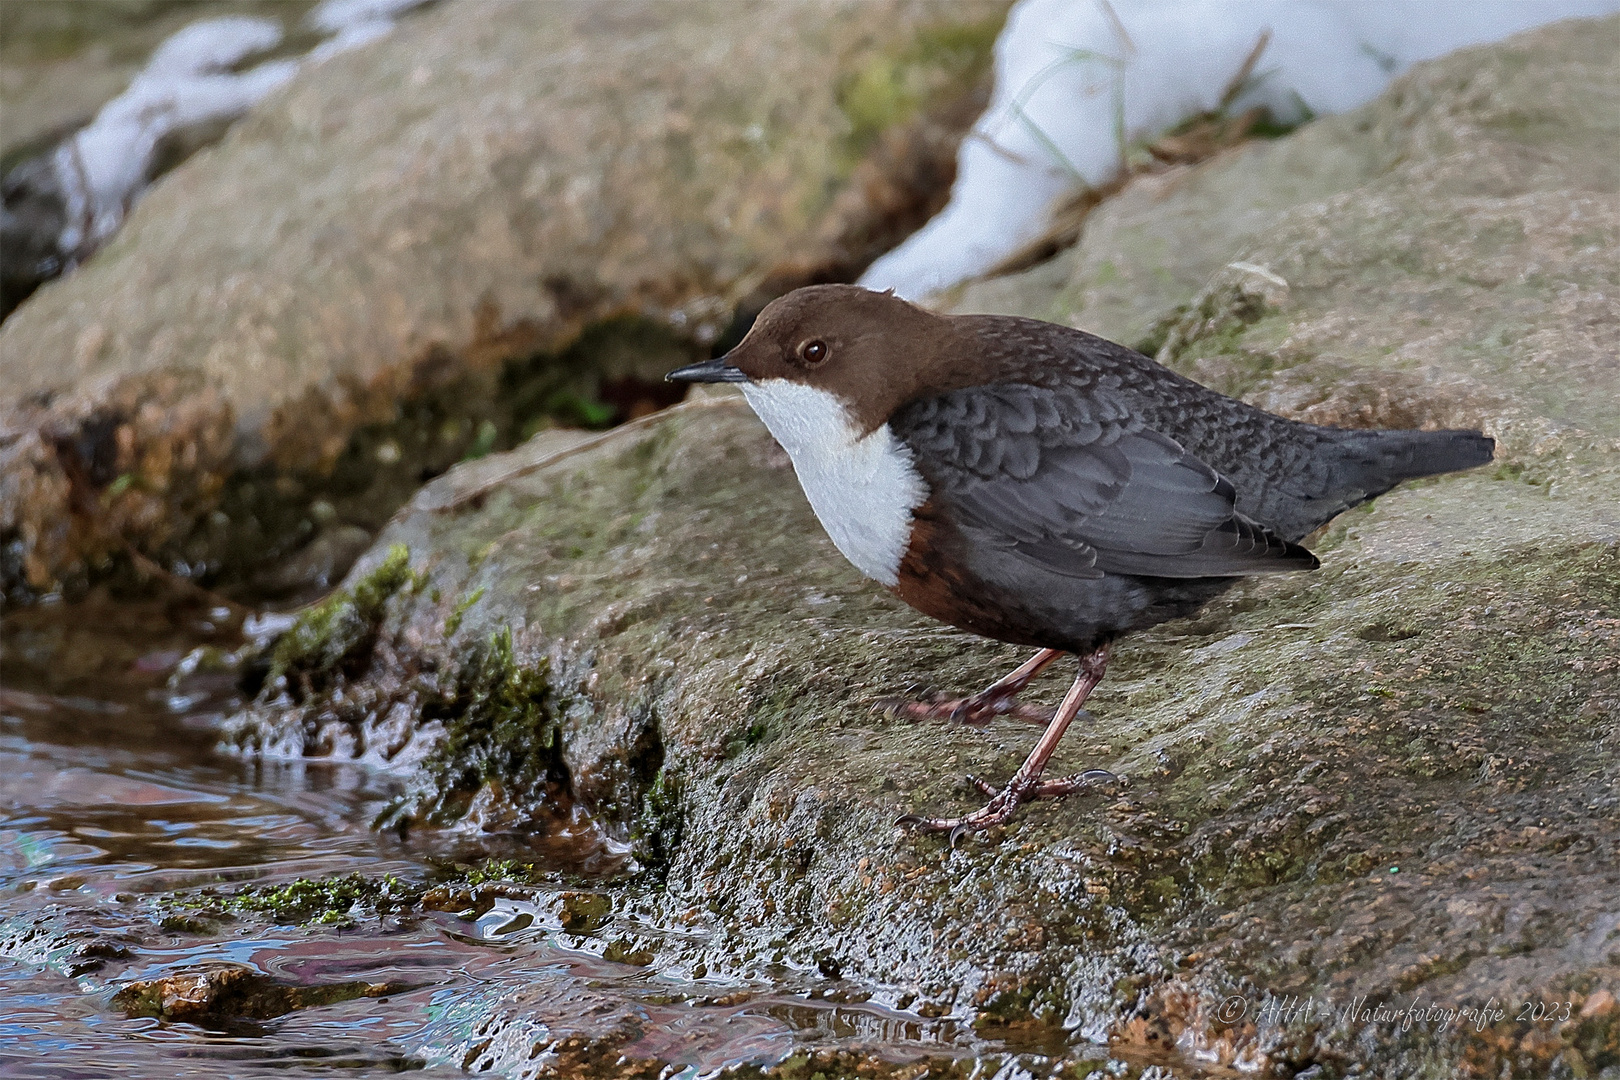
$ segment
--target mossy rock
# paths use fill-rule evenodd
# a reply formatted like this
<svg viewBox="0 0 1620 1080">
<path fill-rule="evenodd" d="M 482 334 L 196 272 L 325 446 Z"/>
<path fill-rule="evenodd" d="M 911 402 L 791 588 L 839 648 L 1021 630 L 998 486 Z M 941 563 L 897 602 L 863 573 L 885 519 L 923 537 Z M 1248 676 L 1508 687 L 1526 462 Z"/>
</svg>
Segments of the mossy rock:
<svg viewBox="0 0 1620 1080">
<path fill-rule="evenodd" d="M 410 988 L 404 984 L 351 982 L 309 986 L 288 985 L 247 967 L 228 965 L 166 975 L 161 978 L 127 983 L 113 995 L 111 1004 L 131 1017 L 145 1017 L 217 1027 L 244 1019 L 267 1020 L 295 1011 L 369 997 L 384 997 Z"/>
<path fill-rule="evenodd" d="M 1128 1042 L 1141 1014 L 1193 1028 L 1186 1006 L 1219 988 L 1298 993 L 1458 991 L 1508 976 L 1513 956 L 1566 957 L 1546 986 L 1579 985 L 1593 962 L 1563 952 L 1567 926 L 1598 917 L 1614 832 L 1590 786 L 1614 766 L 1602 724 L 1620 698 L 1608 656 L 1620 610 L 1620 551 L 1613 540 L 1571 531 L 1550 545 L 1526 510 L 1550 503 L 1564 523 L 1578 522 L 1582 493 L 1562 502 L 1515 479 L 1468 475 L 1401 490 L 1338 522 L 1320 541 L 1322 572 L 1245 586 L 1198 617 L 1125 641 L 1087 727 L 1061 749 L 1055 769 L 1104 766 L 1131 779 L 1122 795 L 1032 806 L 1009 827 L 954 851 L 891 827 L 899 812 L 968 809 L 976 796 L 954 777 L 1010 773 L 1033 733 L 1008 721 L 979 732 L 893 722 L 871 711 L 875 699 L 908 686 L 970 687 L 989 681 L 1018 654 L 927 623 L 853 575 L 816 527 L 780 454 L 737 399 L 720 397 L 604 442 L 485 495 L 481 509 L 419 514 L 398 524 L 389 539 L 409 546 L 443 599 L 424 589 L 386 622 L 391 648 L 431 641 L 459 595 L 486 590 L 462 616 L 468 642 L 504 626 L 569 702 L 559 729 L 569 797 L 658 842 L 642 846 L 663 883 L 652 904 L 670 916 L 697 905 L 715 936 L 707 946 L 667 946 L 655 962 L 738 971 L 781 960 L 819 966 L 831 956 L 844 976 L 876 978 L 924 1003 L 981 1011 L 991 1026 L 1061 1025 L 1079 1015 Z M 1326 1053 L 1337 1043 L 1324 1032 L 1256 1032 L 1232 1051 Z M 1528 904 L 1536 918 L 1494 931 L 1444 913 L 1458 903 L 1469 910 Z M 1417 918 L 1432 927 L 1435 954 L 1414 970 L 1395 928 Z M 1573 896 L 1537 884 L 1556 864 L 1559 881 L 1587 881 Z M 651 777 L 630 750 L 652 745 L 661 759 Z M 1270 947 L 1275 940 L 1311 942 L 1311 959 Z M 1486 523 L 1507 516 L 1523 528 L 1493 537 Z M 422 653 L 448 666 L 457 656 L 430 647 Z"/>
<path fill-rule="evenodd" d="M 653 966 L 673 974 L 803 972 L 869 986 L 877 1004 L 967 1020 L 1047 1046 L 1107 1041 L 1125 1058 L 1189 1051 L 1205 1062 L 1316 1075 L 1488 1076 L 1619 1067 L 1603 995 L 1612 983 L 1620 701 L 1620 433 L 1613 415 L 1616 249 L 1579 240 L 1613 218 L 1614 196 L 1584 187 L 1598 172 L 1527 169 L 1515 189 L 1447 195 L 1472 144 L 1435 140 L 1329 202 L 1296 207 L 1141 324 L 1175 316 L 1177 366 L 1284 413 L 1348 425 L 1481 426 L 1499 438 L 1499 467 L 1406 485 L 1342 517 L 1310 541 L 1322 570 L 1244 583 L 1192 618 L 1128 638 L 1052 769 L 1107 768 L 1128 781 L 1117 790 L 1028 806 L 1009 825 L 957 847 L 894 827 L 902 812 L 961 813 L 982 800 L 960 776 L 1007 777 L 1035 735 L 1010 719 L 972 730 L 894 720 L 872 709 L 886 695 L 982 687 L 1022 658 L 1019 652 L 929 622 L 855 574 L 815 523 L 786 459 L 736 395 L 717 392 L 638 424 L 507 467 L 496 457 L 434 483 L 354 571 L 362 577 L 400 543 L 427 585 L 386 605 L 372 665 L 351 678 L 385 712 L 410 699 L 401 670 L 466 671 L 481 644 L 508 630 L 515 664 L 545 676 L 550 710 L 531 727 L 539 750 L 553 729 L 564 783 L 545 796 L 592 810 L 603 830 L 638 841 L 646 874 L 616 889 L 649 922 L 684 929 L 652 945 Z M 1556 27 L 1419 68 L 1378 105 L 1446 116 L 1495 107 L 1479 88 L 1513 75 L 1520 54 L 1582 102 L 1620 91 L 1615 64 L 1592 60 L 1591 29 Z M 1601 1019 L 1567 1024 L 1510 1014 L 1494 1026 L 1393 1024 L 1350 1007 L 1355 1002 L 1480 1004 L 1562 1000 Z M 524 1003 L 510 1000 L 484 1022 L 490 1063 L 525 1061 Z M 1560 137 L 1536 127 L 1538 153 L 1580 161 L 1593 119 L 1581 114 Z M 1241 284 L 1256 275 L 1228 262 L 1244 260 L 1287 283 L 1281 292 Z M 1031 695 L 1052 704 L 1064 687 L 1056 670 Z M 1160 213 L 1188 212 L 1171 192 Z M 353 752 L 368 753 L 359 715 Z"/>
</svg>

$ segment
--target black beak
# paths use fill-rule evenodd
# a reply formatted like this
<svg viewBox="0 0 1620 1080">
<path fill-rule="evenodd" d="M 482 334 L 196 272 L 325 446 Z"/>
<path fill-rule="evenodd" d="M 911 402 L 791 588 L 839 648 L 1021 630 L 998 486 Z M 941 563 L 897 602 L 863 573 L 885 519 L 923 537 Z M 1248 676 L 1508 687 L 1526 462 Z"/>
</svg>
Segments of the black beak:
<svg viewBox="0 0 1620 1080">
<path fill-rule="evenodd" d="M 666 381 L 678 381 L 712 383 L 737 383 L 750 381 L 749 377 L 740 369 L 727 363 L 723 357 L 689 365 L 668 373 L 665 377 Z"/>
</svg>

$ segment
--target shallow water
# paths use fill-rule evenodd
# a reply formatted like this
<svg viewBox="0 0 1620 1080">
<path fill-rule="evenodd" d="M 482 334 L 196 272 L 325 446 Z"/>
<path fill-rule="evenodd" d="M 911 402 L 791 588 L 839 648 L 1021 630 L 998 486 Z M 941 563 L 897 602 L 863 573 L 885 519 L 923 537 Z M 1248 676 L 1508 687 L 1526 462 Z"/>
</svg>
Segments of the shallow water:
<svg viewBox="0 0 1620 1080">
<path fill-rule="evenodd" d="M 619 1038 L 618 1052 L 671 1062 L 670 1076 L 697 1076 L 734 1063 L 769 1064 L 805 1047 L 864 1049 L 897 1059 L 994 1049 L 948 1018 L 931 1020 L 865 1003 L 839 1004 L 813 998 L 790 985 L 683 980 L 603 959 L 560 931 L 553 909 L 514 895 L 475 917 L 426 911 L 395 922 L 368 920 L 355 928 L 278 926 L 263 918 L 227 921 L 212 934 L 165 930 L 153 911 L 160 896 L 358 872 L 420 882 L 440 877 L 455 852 L 372 832 L 366 825 L 397 791 L 390 776 L 358 765 L 306 762 L 247 762 L 216 750 L 219 723 L 239 703 L 236 674 L 182 660 L 202 645 L 226 652 L 242 646 L 240 611 L 161 602 L 94 599 L 8 612 L 0 657 L 0 1075 L 22 1077 L 380 1076 L 410 1069 L 422 1075 L 461 1075 L 498 1062 L 479 1029 L 496 1012 L 520 1018 L 501 1029 L 528 1047 L 557 1025 L 579 1025 L 581 1016 L 607 1016 Z M 127 982 L 230 962 L 297 986 L 359 981 L 405 986 L 391 993 L 214 1027 L 127 1017 L 111 1000 Z M 604 852 L 578 839 L 539 853 L 577 881 Z"/>
<path fill-rule="evenodd" d="M 217 722 L 235 701 L 232 675 L 195 675 L 170 688 L 167 680 L 181 658 L 197 645 L 239 646 L 238 622 L 228 611 L 148 603 L 119 604 L 100 598 L 78 605 L 53 605 L 6 615 L 0 679 L 0 926 L 11 930 L 0 963 L 0 1070 L 9 1076 L 215 1076 L 344 1068 L 350 1075 L 395 1071 L 412 1060 L 396 1040 L 422 1021 L 368 1001 L 288 1016 L 255 1033 L 220 1032 L 125 1017 L 109 1003 L 119 983 L 206 961 L 232 960 L 273 974 L 302 964 L 312 940 L 296 930 L 219 944 L 174 938 L 170 945 L 132 947 L 111 980 L 17 943 L 23 929 L 36 922 L 119 939 L 132 932 L 141 900 L 176 889 L 352 871 L 420 873 L 422 858 L 366 830 L 367 813 L 390 795 L 386 779 L 355 767 L 249 764 L 215 752 Z M 326 957 L 340 967 L 382 971 L 409 951 L 348 948 Z"/>
</svg>

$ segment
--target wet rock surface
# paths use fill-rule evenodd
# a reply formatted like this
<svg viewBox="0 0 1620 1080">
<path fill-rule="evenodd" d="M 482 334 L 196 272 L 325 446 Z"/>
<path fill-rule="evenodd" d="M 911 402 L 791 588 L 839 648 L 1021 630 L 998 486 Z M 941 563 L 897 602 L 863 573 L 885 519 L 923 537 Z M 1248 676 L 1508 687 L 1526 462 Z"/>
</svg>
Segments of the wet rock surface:
<svg viewBox="0 0 1620 1080">
<path fill-rule="evenodd" d="M 1386 165 L 1322 190 L 1262 166 L 1323 128 L 1213 162 L 1181 183 L 1121 195 L 1119 216 L 1150 199 L 1157 219 L 1209 218 L 1209 251 L 1155 312 L 1115 320 L 1112 333 L 1138 328 L 1166 363 L 1279 412 L 1330 424 L 1482 427 L 1500 441 L 1495 467 L 1399 488 L 1314 537 L 1320 572 L 1244 584 L 1193 618 L 1129 638 L 1053 768 L 1106 767 L 1127 781 L 1111 793 L 1031 806 L 1005 828 L 955 849 L 893 828 L 901 812 L 962 812 L 980 799 L 960 776 L 1005 777 L 1018 765 L 1034 732 L 1010 720 L 971 730 L 890 720 L 870 707 L 884 695 L 982 687 L 1019 660 L 1018 652 L 927 622 L 847 567 L 813 520 L 786 460 L 738 397 L 718 393 L 598 438 L 442 477 L 386 530 L 348 585 L 409 573 L 368 625 L 370 645 L 318 692 L 300 699 L 296 666 L 273 678 L 235 732 L 245 749 L 388 756 L 382 717 L 425 718 L 424 694 L 467 701 L 403 759 L 422 785 L 388 819 L 403 828 L 449 824 L 491 840 L 579 808 L 633 846 L 640 873 L 611 892 L 659 932 L 624 946 L 664 973 L 794 971 L 914 1017 L 949 1017 L 1056 1062 L 1091 1041 L 1133 1061 L 1177 1059 L 1281 1075 L 1591 1075 L 1620 1065 L 1616 781 L 1620 695 L 1620 426 L 1605 402 L 1620 397 L 1616 184 L 1600 128 L 1619 89 L 1611 21 L 1551 28 L 1420 67 L 1367 110 L 1328 122 L 1332 139 Z M 1154 270 L 1117 227 L 1091 229 L 1070 262 Z M 490 747 L 549 755 L 544 784 L 488 768 Z M 493 1012 L 492 1047 L 542 1004 L 518 997 Z M 1026 311 L 1054 301 L 1049 267 L 1027 275 Z M 472 715 L 475 734 L 527 716 L 492 742 L 453 736 Z M 1222 190 L 1242 223 L 1265 208 L 1263 228 L 1219 224 Z M 313 736 L 312 710 L 350 741 Z M 1052 675 L 1034 696 L 1054 703 L 1063 679 Z"/>
<path fill-rule="evenodd" d="M 943 202 L 954 170 L 954 148 L 983 97 L 989 48 L 1006 4 L 873 3 L 757 5 L 438 4 L 386 40 L 307 70 L 226 137 L 154 186 L 115 240 L 75 274 L 36 292 L 0 329 L 9 378 L 0 411 L 0 572 L 13 595 L 54 589 L 128 549 L 191 576 L 269 591 L 321 584 L 343 567 L 341 527 L 374 530 L 425 479 L 465 456 L 511 445 L 546 423 L 601 425 L 669 403 L 651 377 L 710 347 L 739 312 L 806 280 L 851 277 Z M 294 584 L 252 577 L 318 540 L 330 549 Z"/>
<path fill-rule="evenodd" d="M 221 966 L 193 972 L 167 975 L 159 979 L 126 983 L 112 998 L 112 1004 L 132 1017 L 153 1017 L 168 1021 L 214 1025 L 242 1019 L 270 1019 L 297 1010 L 367 997 L 376 998 L 410 989 L 406 986 L 381 983 L 350 982 L 320 986 L 286 986 L 243 966 Z"/>
<path fill-rule="evenodd" d="M 970 1077 L 986 1058 L 1009 1058 L 1015 1051 L 948 1018 L 927 1018 L 876 1005 L 856 986 L 783 970 L 766 979 L 669 977 L 650 967 L 657 941 L 683 932 L 656 927 L 625 893 L 558 888 L 555 871 L 490 861 L 477 868 L 445 869 L 371 881 L 356 876 L 194 890 L 168 897 L 122 896 L 114 913 L 66 896 L 0 920 L 0 962 L 39 968 L 29 988 L 44 994 L 66 980 L 108 1014 L 95 1020 L 139 1040 L 157 1031 L 180 1051 L 178 1075 L 212 1075 L 207 1060 L 230 1060 L 231 1075 L 280 1075 L 287 1058 L 339 1061 L 367 1076 L 408 1069 L 446 1077 L 469 1071 L 528 1077 L 659 1076 L 673 1063 L 725 1077 L 859 1076 L 873 1078 Z M 229 935 L 229 958 L 221 957 L 221 935 Z M 1021 1055 L 1041 1072 L 1041 1055 Z"/>
</svg>

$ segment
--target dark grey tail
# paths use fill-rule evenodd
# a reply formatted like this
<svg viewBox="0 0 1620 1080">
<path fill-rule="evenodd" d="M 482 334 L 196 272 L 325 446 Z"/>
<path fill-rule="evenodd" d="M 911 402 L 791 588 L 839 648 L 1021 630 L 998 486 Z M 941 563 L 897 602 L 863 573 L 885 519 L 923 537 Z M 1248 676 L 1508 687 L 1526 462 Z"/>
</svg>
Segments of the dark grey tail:
<svg viewBox="0 0 1620 1080">
<path fill-rule="evenodd" d="M 1494 454 L 1494 440 L 1477 431 L 1444 430 L 1440 431 L 1371 431 L 1354 433 L 1364 438 L 1347 441 L 1348 446 L 1376 475 L 1388 479 L 1384 490 L 1401 480 L 1441 474 L 1473 468 L 1491 462 Z"/>
<path fill-rule="evenodd" d="M 1350 506 L 1384 493 L 1403 480 L 1469 469 L 1491 462 L 1494 452 L 1494 440 L 1477 431 L 1448 430 L 1438 431 L 1366 431 L 1347 430 L 1337 432 L 1339 447 L 1343 455 L 1334 476 L 1335 486 Z"/>
</svg>

